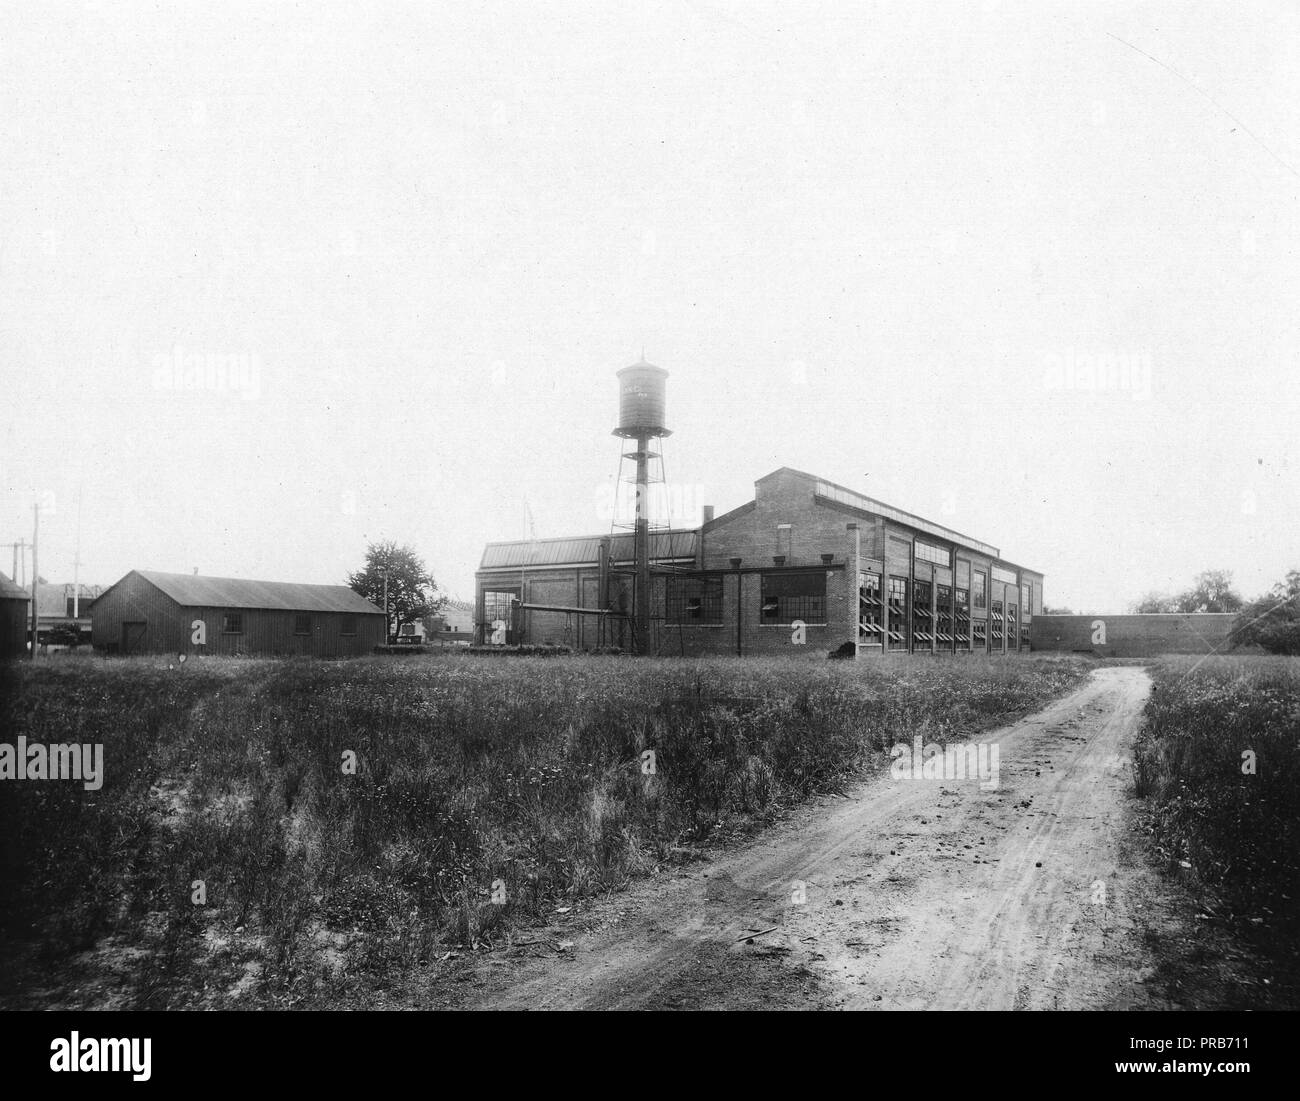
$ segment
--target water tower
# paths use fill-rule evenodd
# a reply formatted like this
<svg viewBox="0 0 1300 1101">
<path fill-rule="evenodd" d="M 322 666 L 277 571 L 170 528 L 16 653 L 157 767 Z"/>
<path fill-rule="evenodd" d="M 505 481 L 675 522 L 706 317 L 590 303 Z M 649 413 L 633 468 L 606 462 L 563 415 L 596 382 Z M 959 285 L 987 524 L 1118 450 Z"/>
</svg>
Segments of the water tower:
<svg viewBox="0 0 1300 1101">
<path fill-rule="evenodd" d="M 639 362 L 616 372 L 620 387 L 619 423 L 612 434 L 635 443 L 635 450 L 624 451 L 620 461 L 620 486 L 627 480 L 624 473 L 629 461 L 634 464 L 635 475 L 634 552 L 635 566 L 633 603 L 634 613 L 633 626 L 636 649 L 643 654 L 651 653 L 650 530 L 653 522 L 650 513 L 650 484 L 664 482 L 661 452 L 652 449 L 652 441 L 672 435 L 665 423 L 667 370 L 645 362 L 644 358 Z M 616 496 L 615 524 L 619 527 Z"/>
</svg>

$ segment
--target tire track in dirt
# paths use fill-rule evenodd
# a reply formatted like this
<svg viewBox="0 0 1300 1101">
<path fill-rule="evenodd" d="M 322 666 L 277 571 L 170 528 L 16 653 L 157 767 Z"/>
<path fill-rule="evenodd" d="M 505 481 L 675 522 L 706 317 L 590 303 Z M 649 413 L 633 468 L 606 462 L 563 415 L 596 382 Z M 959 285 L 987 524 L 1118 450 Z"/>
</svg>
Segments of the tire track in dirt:
<svg viewBox="0 0 1300 1101">
<path fill-rule="evenodd" d="M 566 928 L 574 947 L 563 954 L 502 959 L 461 978 L 474 983 L 461 1004 L 481 1008 L 896 1008 L 975 1009 L 1148 1007 L 1155 1004 L 1142 985 L 1149 971 L 1142 942 L 1144 901 L 1160 892 L 1152 871 L 1126 863 L 1120 846 L 1127 824 L 1127 759 L 1151 682 L 1140 667 L 1097 669 L 1086 685 L 1036 714 L 981 738 L 999 747 L 999 784 L 983 791 L 977 780 L 897 780 L 886 775 L 857 786 L 846 800 L 821 801 L 756 840 L 705 864 L 601 900 L 586 914 L 587 932 Z M 806 902 L 793 901 L 796 883 L 804 884 Z"/>
</svg>

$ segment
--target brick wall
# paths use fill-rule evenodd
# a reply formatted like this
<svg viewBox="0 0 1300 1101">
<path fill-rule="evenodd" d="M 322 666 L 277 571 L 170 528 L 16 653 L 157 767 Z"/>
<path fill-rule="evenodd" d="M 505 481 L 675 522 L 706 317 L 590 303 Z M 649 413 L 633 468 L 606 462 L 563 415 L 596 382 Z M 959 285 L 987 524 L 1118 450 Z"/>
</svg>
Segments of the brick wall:
<svg viewBox="0 0 1300 1101">
<path fill-rule="evenodd" d="M 1176 653 L 1203 653 L 1226 649 L 1226 640 L 1236 617 L 1232 614 L 1206 613 L 1202 614 L 1040 615 L 1033 618 L 1032 647 L 1033 651 L 1091 651 L 1103 656 L 1142 657 Z"/>
</svg>

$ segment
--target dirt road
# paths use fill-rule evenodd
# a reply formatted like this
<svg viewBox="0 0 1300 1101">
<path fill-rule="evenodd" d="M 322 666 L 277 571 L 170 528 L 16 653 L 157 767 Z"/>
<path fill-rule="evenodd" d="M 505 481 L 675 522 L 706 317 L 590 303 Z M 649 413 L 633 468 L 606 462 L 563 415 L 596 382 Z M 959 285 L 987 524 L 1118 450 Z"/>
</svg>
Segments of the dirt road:
<svg viewBox="0 0 1300 1101">
<path fill-rule="evenodd" d="M 977 780 L 894 779 L 888 774 L 809 806 L 756 841 L 709 862 L 693 864 L 558 920 L 532 948 L 516 949 L 462 976 L 463 1006 L 479 1008 L 780 1008 L 987 1009 L 1164 1008 L 1146 988 L 1151 923 L 1169 922 L 1159 877 L 1125 851 L 1129 823 L 1128 754 L 1151 682 L 1140 667 L 1097 669 L 1086 686 L 1036 714 L 981 739 L 999 748 L 998 786 L 985 791 Z"/>
</svg>

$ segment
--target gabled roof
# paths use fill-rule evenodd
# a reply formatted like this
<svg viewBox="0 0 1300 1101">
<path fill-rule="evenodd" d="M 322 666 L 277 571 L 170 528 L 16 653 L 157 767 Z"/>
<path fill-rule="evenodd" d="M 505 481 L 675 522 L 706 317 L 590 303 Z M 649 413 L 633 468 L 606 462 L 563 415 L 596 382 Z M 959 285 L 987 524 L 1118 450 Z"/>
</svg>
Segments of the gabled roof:
<svg viewBox="0 0 1300 1101">
<path fill-rule="evenodd" d="M 598 565 L 601 535 L 491 543 L 486 545 L 479 569 L 557 566 L 562 565 Z M 697 529 L 652 531 L 650 535 L 650 559 L 659 561 L 694 559 L 696 550 Z M 616 562 L 631 562 L 633 558 L 633 532 L 620 532 L 613 535 L 611 542 L 611 558 Z"/>
<path fill-rule="evenodd" d="M 187 607 L 223 607 L 310 612 L 333 612 L 382 615 L 382 611 L 347 586 L 260 581 L 145 571 L 134 571 L 180 605 Z"/>
<path fill-rule="evenodd" d="M 2 573 L 0 573 L 0 599 L 21 599 L 30 601 L 30 594 Z"/>
</svg>

